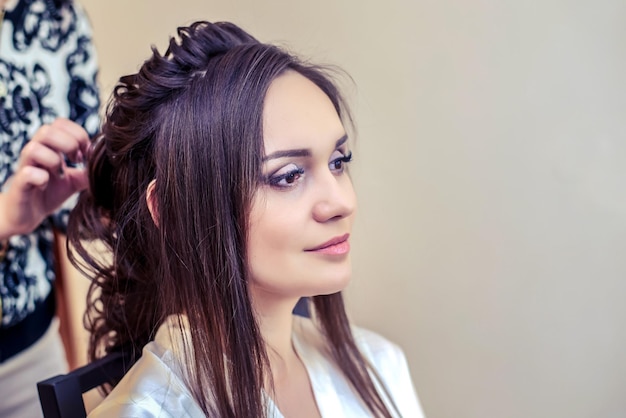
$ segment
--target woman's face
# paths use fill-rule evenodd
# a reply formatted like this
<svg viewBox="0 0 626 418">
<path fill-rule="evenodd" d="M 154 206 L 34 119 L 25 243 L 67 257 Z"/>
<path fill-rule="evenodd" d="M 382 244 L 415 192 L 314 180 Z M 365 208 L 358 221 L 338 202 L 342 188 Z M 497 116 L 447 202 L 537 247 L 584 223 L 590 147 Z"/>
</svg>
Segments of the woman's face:
<svg viewBox="0 0 626 418">
<path fill-rule="evenodd" d="M 248 253 L 251 276 L 250 288 L 255 302 L 285 301 L 294 302 L 298 297 L 334 293 L 343 289 L 351 278 L 350 248 L 349 239 L 356 209 L 356 197 L 346 169 L 350 156 L 349 143 L 343 126 L 331 101 L 316 85 L 298 73 L 289 71 L 272 82 L 265 99 L 263 116 L 265 157 L 262 169 L 263 182 L 254 197 L 250 218 Z"/>
</svg>

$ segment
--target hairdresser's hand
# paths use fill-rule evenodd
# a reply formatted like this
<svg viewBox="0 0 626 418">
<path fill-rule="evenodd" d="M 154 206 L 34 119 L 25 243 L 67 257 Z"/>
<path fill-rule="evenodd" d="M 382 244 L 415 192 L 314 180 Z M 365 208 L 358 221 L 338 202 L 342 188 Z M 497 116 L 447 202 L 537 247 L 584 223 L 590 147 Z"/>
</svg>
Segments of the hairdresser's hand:
<svg viewBox="0 0 626 418">
<path fill-rule="evenodd" d="M 87 132 L 79 125 L 67 119 L 59 118 L 49 125 L 42 126 L 25 146 L 21 152 L 17 170 L 9 180 L 8 186 L 0 196 L 0 240 L 14 235 L 28 233 L 32 231 L 50 214 L 60 207 L 64 201 L 76 192 L 88 187 L 85 169 L 80 166 L 76 168 L 68 167 L 65 161 L 66 156 L 72 162 L 81 164 L 89 146 L 89 138 Z"/>
</svg>

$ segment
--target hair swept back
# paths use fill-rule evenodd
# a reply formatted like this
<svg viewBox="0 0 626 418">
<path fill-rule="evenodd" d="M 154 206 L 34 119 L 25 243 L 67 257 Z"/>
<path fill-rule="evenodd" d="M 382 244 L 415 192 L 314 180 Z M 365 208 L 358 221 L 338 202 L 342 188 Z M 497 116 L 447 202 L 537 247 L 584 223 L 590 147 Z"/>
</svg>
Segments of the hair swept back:
<svg viewBox="0 0 626 418">
<path fill-rule="evenodd" d="M 151 57 L 145 61 L 138 73 L 121 77 L 109 102 L 101 136 L 97 138 L 88 161 L 90 188 L 81 194 L 69 224 L 70 256 L 74 264 L 93 278 L 85 321 L 91 335 L 89 355 L 92 360 L 118 350 L 138 356 L 167 316 L 183 313 L 187 316 L 191 350 L 195 353 L 187 363 L 188 383 L 195 398 L 207 415 L 225 417 L 264 417 L 263 383 L 269 374 L 266 350 L 258 328 L 247 289 L 246 235 L 249 210 L 260 176 L 263 153 L 262 119 L 263 101 L 270 83 L 287 70 L 298 71 L 326 93 L 343 119 L 349 118 L 338 89 L 322 69 L 304 62 L 274 46 L 261 43 L 232 23 L 197 22 L 179 29 L 163 56 L 153 47 Z M 368 365 L 355 345 L 340 293 L 314 297 L 315 318 L 325 335 L 337 363 L 374 416 L 390 416 L 368 373 Z M 158 228 L 153 222 L 146 203 L 146 191 L 152 179 L 157 179 L 153 200 L 158 210 Z M 110 260 L 94 256 L 84 241 L 101 241 L 113 253 Z"/>
</svg>

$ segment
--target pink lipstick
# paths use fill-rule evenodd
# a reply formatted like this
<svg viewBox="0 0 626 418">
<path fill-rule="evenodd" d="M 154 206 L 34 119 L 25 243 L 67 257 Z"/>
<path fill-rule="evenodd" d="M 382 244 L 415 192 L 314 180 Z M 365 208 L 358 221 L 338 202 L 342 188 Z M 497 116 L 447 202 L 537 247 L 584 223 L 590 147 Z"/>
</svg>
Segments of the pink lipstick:
<svg viewBox="0 0 626 418">
<path fill-rule="evenodd" d="M 305 251 L 329 255 L 342 255 L 347 254 L 350 250 L 350 245 L 348 239 L 350 234 L 345 234 L 345 235 L 334 238 L 314 248 L 308 249 Z"/>
</svg>

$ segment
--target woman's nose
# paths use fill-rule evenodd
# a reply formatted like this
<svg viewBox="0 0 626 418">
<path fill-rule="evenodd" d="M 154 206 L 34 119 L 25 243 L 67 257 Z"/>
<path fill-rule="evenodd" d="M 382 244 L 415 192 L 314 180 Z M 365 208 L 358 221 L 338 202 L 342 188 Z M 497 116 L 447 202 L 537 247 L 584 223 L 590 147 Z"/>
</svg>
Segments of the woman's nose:
<svg viewBox="0 0 626 418">
<path fill-rule="evenodd" d="M 356 197 L 350 177 L 345 172 L 338 176 L 328 172 L 328 176 L 324 176 L 324 180 L 318 183 L 317 200 L 313 209 L 313 217 L 318 222 L 327 222 L 332 220 L 345 218 L 353 214 L 356 209 Z"/>
</svg>

